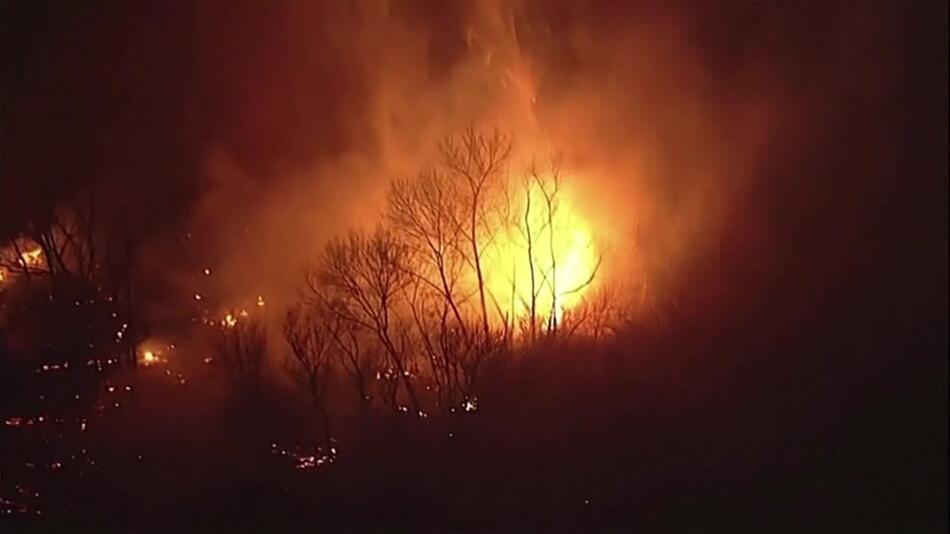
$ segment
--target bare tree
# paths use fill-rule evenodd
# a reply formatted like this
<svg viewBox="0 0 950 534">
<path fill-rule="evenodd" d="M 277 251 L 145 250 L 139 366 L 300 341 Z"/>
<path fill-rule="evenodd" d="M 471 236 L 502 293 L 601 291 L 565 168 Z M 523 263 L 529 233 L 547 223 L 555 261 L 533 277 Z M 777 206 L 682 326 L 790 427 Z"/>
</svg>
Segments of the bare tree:
<svg viewBox="0 0 950 534">
<path fill-rule="evenodd" d="M 575 334 L 583 335 L 596 342 L 602 341 L 614 335 L 635 323 L 641 326 L 645 326 L 658 319 L 647 297 L 647 281 L 642 275 L 638 280 L 621 284 L 617 283 L 602 285 L 584 296 L 583 300 L 566 313 L 562 322 L 565 337 Z"/>
<path fill-rule="evenodd" d="M 586 295 L 582 302 L 566 312 L 561 321 L 561 336 L 567 340 L 575 335 L 583 335 L 597 343 L 614 334 L 622 322 L 625 309 L 618 305 L 615 288 L 601 288 L 590 295 Z"/>
<path fill-rule="evenodd" d="M 423 356 L 429 372 L 425 375 L 426 389 L 435 391 L 437 405 L 446 409 L 465 397 L 467 377 L 463 363 L 476 348 L 477 339 L 486 335 L 479 333 L 478 325 L 470 326 L 466 307 L 471 296 L 463 278 L 466 262 L 462 252 L 462 229 L 458 223 L 465 207 L 458 190 L 458 183 L 442 172 L 432 170 L 422 173 L 414 180 L 397 180 L 392 186 L 388 200 L 387 218 L 408 248 L 406 267 L 410 280 L 404 293 L 413 326 L 412 349 Z"/>
<path fill-rule="evenodd" d="M 59 205 L 53 206 L 37 220 L 28 221 L 25 225 L 25 233 L 10 239 L 8 250 L 14 254 L 0 255 L 0 268 L 19 275 L 28 283 L 42 279 L 53 292 L 67 295 L 85 292 L 82 300 L 98 304 L 103 315 L 98 322 L 103 324 L 110 315 L 116 327 L 121 323 L 124 334 L 119 344 L 126 349 L 126 363 L 136 365 L 135 348 L 141 329 L 133 300 L 139 247 L 145 236 L 143 210 L 133 208 L 121 202 L 104 202 L 102 188 L 94 181 L 90 181 Z M 114 333 L 117 328 L 104 328 Z"/>
<path fill-rule="evenodd" d="M 514 231 L 517 235 L 514 241 L 520 244 L 524 251 L 524 256 L 528 270 L 528 292 L 526 298 L 522 293 L 521 289 L 517 287 L 518 281 L 515 272 L 512 273 L 512 306 L 521 305 L 527 312 L 527 326 L 523 329 L 527 330 L 529 343 L 537 340 L 539 325 L 539 317 L 538 302 L 543 285 L 540 278 L 543 273 L 539 273 L 538 242 L 544 232 L 548 227 L 548 218 L 536 220 L 537 206 L 540 202 L 535 197 L 535 186 L 533 176 L 529 174 L 522 178 L 523 205 L 520 210 L 514 210 L 510 204 L 518 201 L 509 195 L 506 200 L 506 216 L 508 231 Z M 512 316 L 517 315 L 513 308 Z"/>
<path fill-rule="evenodd" d="M 514 290 L 526 312 L 524 329 L 532 343 L 541 334 L 552 336 L 558 335 L 565 298 L 586 290 L 594 281 L 600 268 L 602 255 L 598 256 L 583 280 L 577 281 L 570 287 L 564 287 L 559 276 L 559 262 L 561 241 L 570 228 L 564 228 L 560 215 L 562 176 L 560 159 L 554 156 L 543 166 L 534 161 L 523 176 L 521 184 L 523 199 L 520 209 L 506 208 L 509 227 L 514 228 L 517 235 L 516 241 L 523 249 L 528 270 L 527 294 Z M 517 199 L 508 195 L 508 203 L 516 203 Z M 547 309 L 540 309 L 541 304 L 546 304 Z"/>
<path fill-rule="evenodd" d="M 315 305 L 323 310 L 322 315 L 327 330 L 334 342 L 334 349 L 332 353 L 340 367 L 353 385 L 357 395 L 360 417 L 363 423 L 367 423 L 369 412 L 374 399 L 371 384 L 376 372 L 380 370 L 378 352 L 367 346 L 361 340 L 363 333 L 360 326 L 345 320 L 337 314 L 331 312 L 322 304 L 323 300 L 317 300 Z"/>
<path fill-rule="evenodd" d="M 532 179 L 541 195 L 543 203 L 543 217 L 546 230 L 549 264 L 542 274 L 543 280 L 549 291 L 551 302 L 547 317 L 547 331 L 553 335 L 557 335 L 557 329 L 559 310 L 559 288 L 557 282 L 557 260 L 558 254 L 555 243 L 557 235 L 560 230 L 555 225 L 560 200 L 559 196 L 561 181 L 560 162 L 553 159 L 547 176 L 543 176 L 533 165 L 531 172 Z"/>
<path fill-rule="evenodd" d="M 423 283 L 415 282 L 407 289 L 407 300 L 414 328 L 413 349 L 425 356 L 425 361 L 428 365 L 428 372 L 424 377 L 428 389 L 434 389 L 437 406 L 446 409 L 466 399 L 470 385 L 474 383 L 474 377 L 470 377 L 465 363 L 471 359 L 471 354 L 480 348 L 476 342 L 477 334 L 469 330 L 460 328 L 452 318 L 449 303 L 434 292 L 426 291 L 427 287 Z"/>
<path fill-rule="evenodd" d="M 334 342 L 333 337 L 320 317 L 312 313 L 308 313 L 298 305 L 287 312 L 284 325 L 284 337 L 291 349 L 292 354 L 285 362 L 285 366 L 296 381 L 309 394 L 314 417 L 322 428 L 323 440 L 326 450 L 330 450 L 332 437 L 330 420 L 327 405 L 327 387 L 331 364 L 331 354 Z"/>
<path fill-rule="evenodd" d="M 499 347 L 498 341 L 508 339 L 509 319 L 486 283 L 484 268 L 484 254 L 507 221 L 499 213 L 504 204 L 501 194 L 505 191 L 503 173 L 510 150 L 510 142 L 498 133 L 488 137 L 470 130 L 457 139 L 451 138 L 442 143 L 443 167 L 424 171 L 414 179 L 398 179 L 393 184 L 388 198 L 387 219 L 407 246 L 409 253 L 406 266 L 411 282 L 406 289 L 406 297 L 414 331 L 412 337 L 414 349 L 428 364 L 427 389 L 434 389 L 439 406 L 450 406 L 470 396 L 481 364 Z M 502 334 L 498 335 L 489 316 L 489 302 L 496 308 L 502 324 Z"/>
<path fill-rule="evenodd" d="M 399 299 L 409 279 L 405 265 L 407 250 L 390 231 L 379 228 L 369 235 L 353 232 L 345 239 L 332 240 L 327 246 L 317 268 L 309 273 L 308 280 L 312 295 L 323 297 L 328 309 L 342 320 L 373 334 L 386 354 L 394 372 L 403 385 L 413 412 L 420 411 L 420 403 L 411 379 L 408 361 L 411 355 L 397 309 Z"/>
<path fill-rule="evenodd" d="M 398 180 L 393 183 L 388 198 L 387 218 L 407 244 L 411 255 L 409 259 L 409 273 L 424 287 L 424 291 L 434 291 L 443 299 L 451 312 L 458 328 L 467 332 L 468 328 L 460 307 L 465 300 L 460 283 L 462 258 L 459 252 L 460 229 L 457 223 L 461 208 L 456 187 L 447 176 L 435 170 L 420 173 L 416 180 Z"/>
<path fill-rule="evenodd" d="M 511 139 L 495 130 L 491 135 L 482 134 L 470 128 L 457 138 L 447 138 L 440 146 L 444 166 L 448 169 L 448 175 L 459 184 L 463 206 L 457 215 L 458 219 L 454 221 L 461 237 L 459 250 L 475 272 L 476 283 L 483 334 L 488 339 L 490 326 L 487 303 L 488 298 L 482 261 L 485 248 L 492 242 L 499 227 L 488 219 L 492 213 L 491 204 L 495 199 L 512 150 Z"/>
<path fill-rule="evenodd" d="M 512 194 L 506 173 L 512 149 L 510 138 L 495 132 L 486 135 L 470 129 L 440 144 L 441 164 L 414 177 L 394 180 L 387 199 L 386 226 L 369 233 L 353 233 L 329 243 L 316 266 L 308 271 L 309 298 L 326 316 L 324 323 L 333 341 L 333 353 L 355 386 L 361 402 L 369 403 L 371 384 L 375 384 L 390 404 L 402 409 L 398 401 L 403 392 L 414 412 L 421 409 L 420 388 L 433 392 L 437 406 L 450 407 L 474 397 L 480 370 L 488 359 L 509 349 L 519 320 L 530 343 L 542 336 L 558 336 L 562 326 L 565 298 L 588 289 L 600 268 L 600 257 L 585 280 L 577 280 L 576 272 L 566 279 L 561 275 L 562 233 L 572 230 L 558 228 L 562 216 L 560 160 L 552 158 L 549 166 L 532 165 L 521 177 L 521 189 Z M 498 287 L 494 272 L 486 273 L 486 252 L 489 256 L 502 238 L 520 245 L 525 253 L 512 255 L 511 309 L 507 311 Z M 386 365 L 378 365 L 365 355 L 380 353 Z M 568 336 L 577 331 L 586 319 L 572 324 Z M 529 279 L 519 281 L 525 262 Z M 518 284 L 528 283 L 527 293 Z"/>
<path fill-rule="evenodd" d="M 245 319 L 221 327 L 215 340 L 216 353 L 232 384 L 239 393 L 251 396 L 257 395 L 261 389 L 263 367 L 267 351 L 267 341 L 266 330 L 262 324 L 253 320 Z"/>
</svg>

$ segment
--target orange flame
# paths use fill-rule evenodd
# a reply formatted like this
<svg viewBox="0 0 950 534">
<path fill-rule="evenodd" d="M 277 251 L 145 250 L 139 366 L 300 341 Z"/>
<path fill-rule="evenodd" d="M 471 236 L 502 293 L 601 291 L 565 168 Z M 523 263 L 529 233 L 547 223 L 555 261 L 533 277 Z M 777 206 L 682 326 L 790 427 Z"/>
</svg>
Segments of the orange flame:
<svg viewBox="0 0 950 534">
<path fill-rule="evenodd" d="M 554 314 L 555 319 L 560 320 L 564 312 L 579 303 L 587 291 L 598 266 L 598 258 L 590 225 L 575 208 L 565 191 L 559 191 L 556 204 L 549 215 L 541 188 L 535 184 L 528 189 L 515 213 L 520 214 L 510 226 L 500 233 L 485 251 L 484 263 L 487 287 L 505 313 L 520 319 L 530 314 L 533 300 L 537 318 L 545 319 Z"/>
<path fill-rule="evenodd" d="M 35 246 L 35 248 L 22 252 L 20 256 L 20 262 L 22 266 L 29 267 L 37 267 L 43 265 L 43 252 L 41 248 Z"/>
</svg>

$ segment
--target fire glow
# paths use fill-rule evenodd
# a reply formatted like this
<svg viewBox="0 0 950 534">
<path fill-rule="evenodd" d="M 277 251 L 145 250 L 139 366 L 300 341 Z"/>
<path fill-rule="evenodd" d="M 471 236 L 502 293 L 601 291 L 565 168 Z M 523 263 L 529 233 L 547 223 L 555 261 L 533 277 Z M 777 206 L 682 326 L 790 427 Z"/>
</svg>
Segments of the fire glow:
<svg viewBox="0 0 950 534">
<path fill-rule="evenodd" d="M 29 250 L 22 252 L 20 256 L 20 262 L 23 267 L 39 267 L 43 265 L 43 253 L 41 248 L 36 247 Z"/>
<path fill-rule="evenodd" d="M 591 227 L 579 212 L 575 210 L 570 198 L 559 190 L 557 199 L 552 197 L 551 191 L 536 183 L 528 187 L 515 207 L 519 217 L 499 234 L 485 252 L 486 285 L 496 300 L 515 318 L 523 318 L 533 312 L 540 317 L 560 321 L 565 311 L 579 303 L 587 291 L 599 265 Z"/>
<path fill-rule="evenodd" d="M 18 275 L 28 275 L 35 272 L 42 272 L 46 267 L 45 256 L 42 248 L 29 238 L 15 238 L 8 246 L 0 248 L 0 284 L 13 280 Z"/>
<path fill-rule="evenodd" d="M 139 345 L 137 352 L 139 357 L 138 360 L 141 365 L 148 367 L 168 362 L 164 357 L 164 350 L 160 347 L 161 343 L 153 339 L 152 340 L 148 340 Z"/>
</svg>

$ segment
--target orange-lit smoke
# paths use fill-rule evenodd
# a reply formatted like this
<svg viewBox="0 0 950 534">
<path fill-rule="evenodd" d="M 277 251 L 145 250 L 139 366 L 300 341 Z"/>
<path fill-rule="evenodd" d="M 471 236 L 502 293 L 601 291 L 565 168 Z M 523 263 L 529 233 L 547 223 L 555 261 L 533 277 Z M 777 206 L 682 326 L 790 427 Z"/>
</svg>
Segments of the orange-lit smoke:
<svg viewBox="0 0 950 534">
<path fill-rule="evenodd" d="M 483 131 L 495 128 L 512 136 L 515 146 L 508 175 L 517 184 L 525 162 L 555 154 L 563 155 L 566 186 L 553 232 L 556 272 L 538 293 L 538 307 L 559 314 L 585 296 L 584 282 L 596 265 L 598 284 L 634 280 L 657 292 L 676 282 L 682 267 L 715 243 L 723 213 L 754 167 L 761 147 L 768 142 L 772 115 L 766 89 L 735 78 L 727 89 L 703 68 L 703 51 L 690 42 L 675 8 L 647 10 L 616 20 L 602 13 L 595 18 L 571 1 L 551 10 L 530 2 L 448 2 L 440 15 L 422 14 L 402 3 L 287 4 L 281 34 L 299 56 L 280 57 L 282 71 L 269 70 L 274 58 L 263 54 L 261 75 L 242 78 L 236 92 L 248 96 L 233 112 L 236 128 L 249 132 L 273 131 L 296 147 L 292 158 L 274 154 L 270 166 L 256 165 L 257 151 L 279 150 L 284 142 L 254 143 L 254 139 L 220 139 L 207 147 L 203 174 L 208 190 L 194 212 L 192 245 L 203 253 L 215 277 L 199 289 L 189 280 L 181 282 L 185 298 L 198 291 L 227 302 L 246 302 L 262 292 L 279 310 L 297 297 L 303 271 L 328 239 L 355 227 L 371 228 L 381 220 L 386 190 L 392 177 L 411 175 L 439 162 L 438 142 L 470 125 Z M 532 268 L 512 258 L 526 254 L 516 228 L 506 228 L 488 252 L 489 287 L 499 306 L 524 316 Z M 268 106 L 283 109 L 287 92 L 316 111 L 278 117 Z M 294 85 L 321 79 L 341 91 L 297 93 Z M 333 131 L 310 144 L 296 133 L 319 128 Z M 551 265 L 549 244 L 533 273 L 542 278 Z"/>
</svg>

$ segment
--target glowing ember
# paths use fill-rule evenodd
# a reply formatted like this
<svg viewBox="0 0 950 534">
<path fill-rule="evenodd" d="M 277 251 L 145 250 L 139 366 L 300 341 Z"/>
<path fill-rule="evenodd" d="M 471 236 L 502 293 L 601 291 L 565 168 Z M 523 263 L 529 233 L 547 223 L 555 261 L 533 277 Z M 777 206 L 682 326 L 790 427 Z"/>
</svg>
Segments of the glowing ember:
<svg viewBox="0 0 950 534">
<path fill-rule="evenodd" d="M 5 423 L 8 426 L 19 426 L 23 423 L 23 419 L 20 417 L 11 417 L 6 420 Z M 27 420 L 31 423 L 33 421 L 29 420 Z"/>
<path fill-rule="evenodd" d="M 149 340 L 140 345 L 138 349 L 139 359 L 139 363 L 146 367 L 158 364 L 166 363 L 168 361 L 163 357 L 164 351 L 161 347 L 165 346 L 164 345 L 154 340 Z"/>
<path fill-rule="evenodd" d="M 317 448 L 314 454 L 305 454 L 300 446 L 283 447 L 274 442 L 271 446 L 271 452 L 275 455 L 290 458 L 293 462 L 293 468 L 297 470 L 309 470 L 333 463 L 336 457 L 337 451 L 335 447 L 330 447 L 328 452 L 323 452 L 322 448 Z"/>
</svg>

